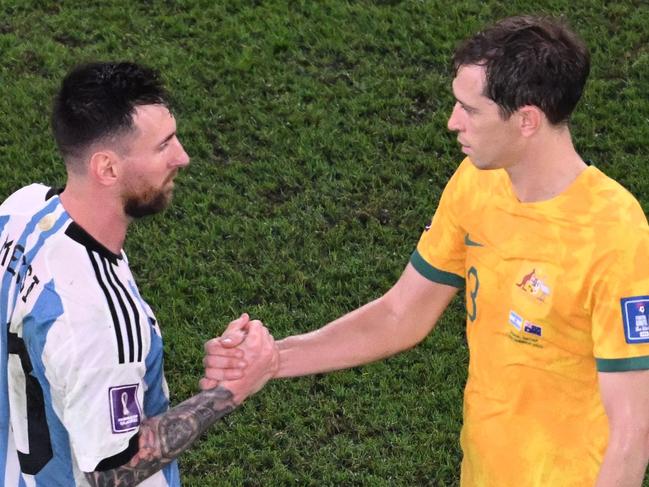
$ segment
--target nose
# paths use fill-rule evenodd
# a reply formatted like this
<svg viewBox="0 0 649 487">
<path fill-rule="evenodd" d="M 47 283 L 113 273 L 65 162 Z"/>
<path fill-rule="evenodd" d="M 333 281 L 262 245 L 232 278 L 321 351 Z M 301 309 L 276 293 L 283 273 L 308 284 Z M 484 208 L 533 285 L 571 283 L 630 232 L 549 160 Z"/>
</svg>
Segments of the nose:
<svg viewBox="0 0 649 487">
<path fill-rule="evenodd" d="M 461 108 L 459 102 L 456 102 L 447 123 L 447 128 L 451 131 L 460 131 L 461 129 L 460 121 L 461 115 Z"/>
<path fill-rule="evenodd" d="M 174 162 L 174 166 L 179 167 L 185 167 L 190 163 L 190 159 L 184 148 L 178 139 L 176 139 L 177 145 L 177 155 Z"/>
</svg>

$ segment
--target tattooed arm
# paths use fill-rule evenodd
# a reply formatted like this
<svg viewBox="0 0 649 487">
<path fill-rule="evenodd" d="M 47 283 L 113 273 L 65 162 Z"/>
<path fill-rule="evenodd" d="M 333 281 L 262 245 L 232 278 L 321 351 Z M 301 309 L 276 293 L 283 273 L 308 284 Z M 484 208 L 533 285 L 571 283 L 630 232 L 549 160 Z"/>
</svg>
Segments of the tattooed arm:
<svg viewBox="0 0 649 487">
<path fill-rule="evenodd" d="M 169 463 L 190 446 L 209 427 L 236 407 L 232 392 L 222 387 L 199 393 L 163 414 L 143 421 L 139 433 L 139 451 L 128 464 L 107 471 L 86 473 L 86 477 L 90 484 L 97 487 L 120 486 L 133 486 L 149 477 Z"/>
<path fill-rule="evenodd" d="M 276 372 L 278 365 L 278 355 L 273 339 L 260 322 L 252 320 L 247 327 L 247 336 L 240 348 L 245 352 L 246 360 L 250 362 L 245 377 L 236 381 L 224 382 L 214 389 L 203 391 L 162 414 L 142 421 L 139 431 L 139 450 L 127 464 L 110 470 L 85 473 L 87 479 L 93 487 L 114 487 L 133 486 L 149 477 L 172 461 L 181 453 L 188 449 L 200 435 L 218 420 L 237 407 L 245 398 L 259 390 Z"/>
</svg>

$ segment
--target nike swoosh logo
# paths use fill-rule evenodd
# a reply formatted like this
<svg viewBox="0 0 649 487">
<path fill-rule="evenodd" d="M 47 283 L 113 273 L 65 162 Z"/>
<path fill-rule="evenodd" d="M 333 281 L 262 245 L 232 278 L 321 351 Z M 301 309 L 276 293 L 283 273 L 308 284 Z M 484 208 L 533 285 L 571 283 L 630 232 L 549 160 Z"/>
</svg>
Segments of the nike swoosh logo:
<svg viewBox="0 0 649 487">
<path fill-rule="evenodd" d="M 466 246 L 472 246 L 481 247 L 484 245 L 483 244 L 476 242 L 470 239 L 468 232 L 465 236 L 464 241 L 464 242 Z"/>
</svg>

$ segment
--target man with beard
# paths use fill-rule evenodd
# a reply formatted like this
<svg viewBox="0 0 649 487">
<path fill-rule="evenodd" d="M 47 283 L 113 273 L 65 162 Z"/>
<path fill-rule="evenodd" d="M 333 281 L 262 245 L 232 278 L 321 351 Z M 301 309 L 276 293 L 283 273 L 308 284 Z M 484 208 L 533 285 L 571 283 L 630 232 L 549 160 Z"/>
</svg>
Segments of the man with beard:
<svg viewBox="0 0 649 487">
<path fill-rule="evenodd" d="M 223 381 L 217 388 L 200 393 L 170 410 L 164 373 L 160 330 L 151 309 L 140 296 L 122 247 L 131 220 L 163 210 L 171 200 L 175 176 L 190 160 L 177 137 L 175 117 L 171 114 L 162 84 L 154 71 L 131 63 L 92 63 L 75 68 L 64 80 L 55 102 L 51 124 L 69 176 L 62 192 L 36 183 L 18 190 L 0 206 L 0 276 L 0 318 L 9 328 L 0 337 L 0 484 L 10 487 L 22 485 L 45 486 L 117 485 L 180 486 L 176 457 L 190 446 L 201 433 L 262 386 L 276 367 L 271 338 L 259 322 L 249 323 L 246 353 L 256 361 L 243 381 Z"/>
</svg>

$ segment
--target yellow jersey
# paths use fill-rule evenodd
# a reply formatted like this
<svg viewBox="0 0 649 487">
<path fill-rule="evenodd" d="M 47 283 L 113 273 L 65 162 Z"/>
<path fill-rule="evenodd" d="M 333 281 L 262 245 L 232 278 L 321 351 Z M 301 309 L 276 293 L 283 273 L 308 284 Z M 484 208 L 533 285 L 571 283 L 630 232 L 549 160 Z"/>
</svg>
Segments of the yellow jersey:
<svg viewBox="0 0 649 487">
<path fill-rule="evenodd" d="M 464 160 L 445 188 L 432 222 L 423 233 L 410 261 L 420 274 L 433 281 L 466 288 L 467 337 L 470 354 L 468 378 L 464 398 L 464 421 L 461 437 L 462 454 L 461 485 L 465 487 L 593 487 L 608 441 L 608 424 L 599 393 L 597 372 L 608 372 L 649 369 L 649 228 L 640 204 L 625 189 L 593 166 L 587 167 L 563 193 L 545 202 L 523 203 L 517 199 L 505 170 L 477 170 L 468 158 Z"/>
</svg>

